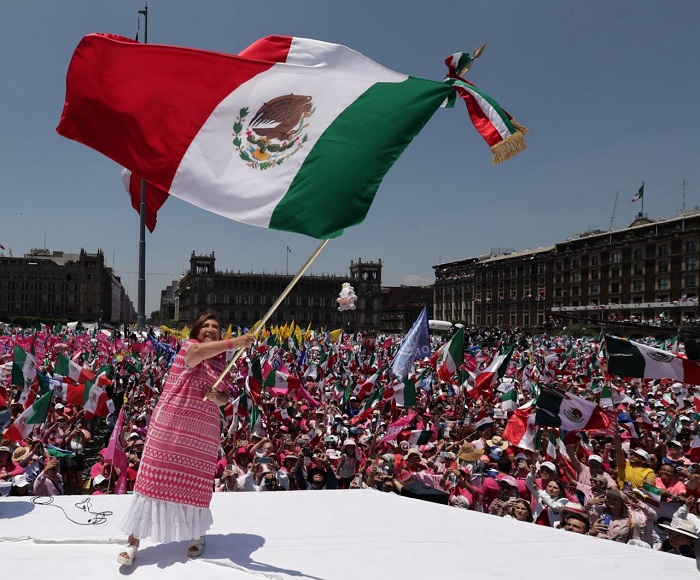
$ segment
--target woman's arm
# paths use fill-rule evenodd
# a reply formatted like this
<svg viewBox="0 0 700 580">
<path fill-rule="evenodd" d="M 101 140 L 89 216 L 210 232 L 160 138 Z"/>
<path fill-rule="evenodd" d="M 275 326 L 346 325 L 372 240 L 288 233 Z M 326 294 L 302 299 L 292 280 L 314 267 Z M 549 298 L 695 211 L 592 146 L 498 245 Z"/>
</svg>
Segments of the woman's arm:
<svg viewBox="0 0 700 580">
<path fill-rule="evenodd" d="M 187 367 L 194 367 L 204 360 L 214 357 L 227 351 L 239 348 L 249 348 L 255 341 L 255 336 L 251 334 L 247 334 L 239 337 L 223 340 L 192 343 L 188 348 L 185 357 L 185 363 Z"/>
</svg>

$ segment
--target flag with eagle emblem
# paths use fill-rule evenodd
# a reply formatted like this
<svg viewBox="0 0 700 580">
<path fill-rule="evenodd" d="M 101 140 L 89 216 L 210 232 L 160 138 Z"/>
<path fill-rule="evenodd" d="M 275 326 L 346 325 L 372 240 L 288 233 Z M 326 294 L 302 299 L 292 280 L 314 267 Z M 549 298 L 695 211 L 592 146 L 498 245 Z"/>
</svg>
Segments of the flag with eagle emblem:
<svg viewBox="0 0 700 580">
<path fill-rule="evenodd" d="M 69 65 L 64 109 L 57 131 L 106 155 L 156 188 L 222 216 L 249 224 L 325 238 L 339 236 L 345 228 L 363 221 L 386 172 L 454 89 L 447 84 L 397 73 L 346 47 L 309 39 L 272 36 L 259 40 L 236 56 L 178 47 L 139 43 L 116 35 L 90 34 L 81 40 Z"/>
</svg>

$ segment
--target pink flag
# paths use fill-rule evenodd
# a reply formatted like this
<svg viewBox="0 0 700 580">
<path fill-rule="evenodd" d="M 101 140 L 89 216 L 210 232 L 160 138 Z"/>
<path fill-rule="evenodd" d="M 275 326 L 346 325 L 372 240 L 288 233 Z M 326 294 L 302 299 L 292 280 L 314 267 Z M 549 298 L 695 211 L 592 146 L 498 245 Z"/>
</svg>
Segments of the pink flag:
<svg viewBox="0 0 700 580">
<path fill-rule="evenodd" d="M 294 390 L 296 397 L 302 399 L 306 400 L 312 407 L 317 408 L 322 406 L 321 403 L 314 399 L 304 388 L 301 386 Z"/>
<path fill-rule="evenodd" d="M 126 488 L 127 480 L 126 473 L 128 466 L 128 460 L 125 452 L 121 444 L 120 437 L 123 421 L 124 408 L 122 407 L 116 424 L 111 434 L 109 443 L 103 454 L 105 461 L 111 461 L 114 468 L 120 469 L 120 476 L 115 486 L 114 494 L 125 494 L 127 490 Z"/>
<path fill-rule="evenodd" d="M 395 440 L 404 428 L 410 424 L 415 418 L 418 414 L 416 411 L 407 415 L 388 425 L 386 433 L 384 437 L 380 441 L 380 443 L 384 443 L 390 441 Z"/>
</svg>

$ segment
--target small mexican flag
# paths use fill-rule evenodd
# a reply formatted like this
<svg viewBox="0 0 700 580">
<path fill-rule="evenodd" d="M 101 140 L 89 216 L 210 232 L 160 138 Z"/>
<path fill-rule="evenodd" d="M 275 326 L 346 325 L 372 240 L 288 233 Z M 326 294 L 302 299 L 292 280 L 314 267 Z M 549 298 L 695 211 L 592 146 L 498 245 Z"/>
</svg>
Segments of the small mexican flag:
<svg viewBox="0 0 700 580">
<path fill-rule="evenodd" d="M 75 383 L 84 383 L 88 380 L 93 380 L 94 374 L 59 352 L 56 359 L 56 364 L 54 374 L 69 379 Z"/>
<path fill-rule="evenodd" d="M 13 354 L 12 377 L 12 384 L 16 386 L 24 388 L 32 384 L 36 376 L 36 360 L 34 356 L 24 351 L 21 347 L 15 346 Z"/>
<path fill-rule="evenodd" d="M 537 429 L 535 423 L 536 413 L 533 407 L 517 409 L 508 421 L 502 437 L 516 447 L 530 451 L 534 451 L 536 447 L 535 438 Z"/>
<path fill-rule="evenodd" d="M 449 382 L 456 371 L 464 362 L 464 330 L 462 326 L 455 334 L 448 343 L 441 348 L 437 367 L 437 373 L 440 379 L 444 381 Z"/>
<path fill-rule="evenodd" d="M 408 440 L 409 444 L 414 445 L 425 445 L 430 441 L 434 431 L 428 430 L 412 430 L 409 435 Z"/>
<path fill-rule="evenodd" d="M 645 482 L 643 486 L 643 489 L 645 493 L 645 501 L 649 504 L 659 508 L 662 496 L 662 490 L 650 484 Z"/>
<path fill-rule="evenodd" d="M 23 411 L 7 429 L 2 438 L 18 442 L 24 441 L 30 434 L 34 426 L 45 422 L 53 395 L 53 391 L 49 391 L 37 400 L 29 407 Z"/>
<path fill-rule="evenodd" d="M 644 192 L 644 181 L 631 201 L 635 202 L 643 198 Z"/>
</svg>

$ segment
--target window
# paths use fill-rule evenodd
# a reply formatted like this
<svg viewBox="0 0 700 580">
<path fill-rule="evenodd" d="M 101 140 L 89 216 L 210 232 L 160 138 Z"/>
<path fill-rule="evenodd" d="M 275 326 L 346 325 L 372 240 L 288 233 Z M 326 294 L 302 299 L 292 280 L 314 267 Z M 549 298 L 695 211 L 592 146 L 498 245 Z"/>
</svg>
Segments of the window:
<svg viewBox="0 0 700 580">
<path fill-rule="evenodd" d="M 641 281 L 634 281 L 632 284 L 632 290 L 635 292 L 639 292 L 643 291 L 643 282 Z"/>
<path fill-rule="evenodd" d="M 591 280 L 598 280 L 599 278 L 599 270 L 597 269 L 592 269 L 590 273 L 590 276 Z"/>
<path fill-rule="evenodd" d="M 593 266 L 595 266 L 599 264 L 599 256 L 595 255 L 590 257 L 590 264 Z"/>
<path fill-rule="evenodd" d="M 581 278 L 581 276 L 580 272 L 577 271 L 573 273 L 572 280 L 574 282 L 580 282 Z"/>
<path fill-rule="evenodd" d="M 668 256 L 669 254 L 669 248 L 667 244 L 663 244 L 658 246 L 658 255 L 661 256 Z"/>
<path fill-rule="evenodd" d="M 598 295 L 600 292 L 599 284 L 595 283 L 596 284 L 591 284 L 590 289 L 590 294 L 593 295 Z"/>
<path fill-rule="evenodd" d="M 685 261 L 686 269 L 687 270 L 692 270 L 696 269 L 697 265 L 697 258 L 693 257 L 687 257 Z"/>
<path fill-rule="evenodd" d="M 686 242 L 686 252 L 688 253 L 692 253 L 697 251 L 697 244 L 696 240 L 690 240 Z"/>
<path fill-rule="evenodd" d="M 579 296 L 580 294 L 580 287 L 576 286 L 575 285 L 572 289 L 572 295 L 575 296 Z"/>
<path fill-rule="evenodd" d="M 610 292 L 613 293 L 619 293 L 620 291 L 620 284 L 617 282 L 612 282 L 610 286 Z"/>
<path fill-rule="evenodd" d="M 620 267 L 616 266 L 615 266 L 611 268 L 611 278 L 616 278 L 620 277 Z"/>
<path fill-rule="evenodd" d="M 580 264 L 580 263 L 578 258 L 576 258 L 572 260 L 571 265 L 573 269 L 579 268 Z"/>
<path fill-rule="evenodd" d="M 665 290 L 669 288 L 669 279 L 665 277 L 661 278 L 659 278 L 658 283 L 658 289 L 661 290 Z"/>
<path fill-rule="evenodd" d="M 666 260 L 662 260 L 658 262 L 658 272 L 663 273 L 664 273 L 668 272 L 669 266 L 669 262 Z"/>
<path fill-rule="evenodd" d="M 611 254 L 611 262 L 616 263 L 620 263 L 621 261 L 621 252 L 617 251 L 616 251 Z"/>
<path fill-rule="evenodd" d="M 633 274 L 636 275 L 643 275 L 644 273 L 644 266 L 641 264 L 635 264 L 633 268 Z"/>
<path fill-rule="evenodd" d="M 643 259 L 644 255 L 643 250 L 642 248 L 635 248 L 633 251 L 633 258 L 636 260 Z"/>
<path fill-rule="evenodd" d="M 694 275 L 686 275 L 685 278 L 685 287 L 688 288 L 692 288 L 696 287 L 697 283 L 696 275 L 692 274 Z"/>
</svg>

